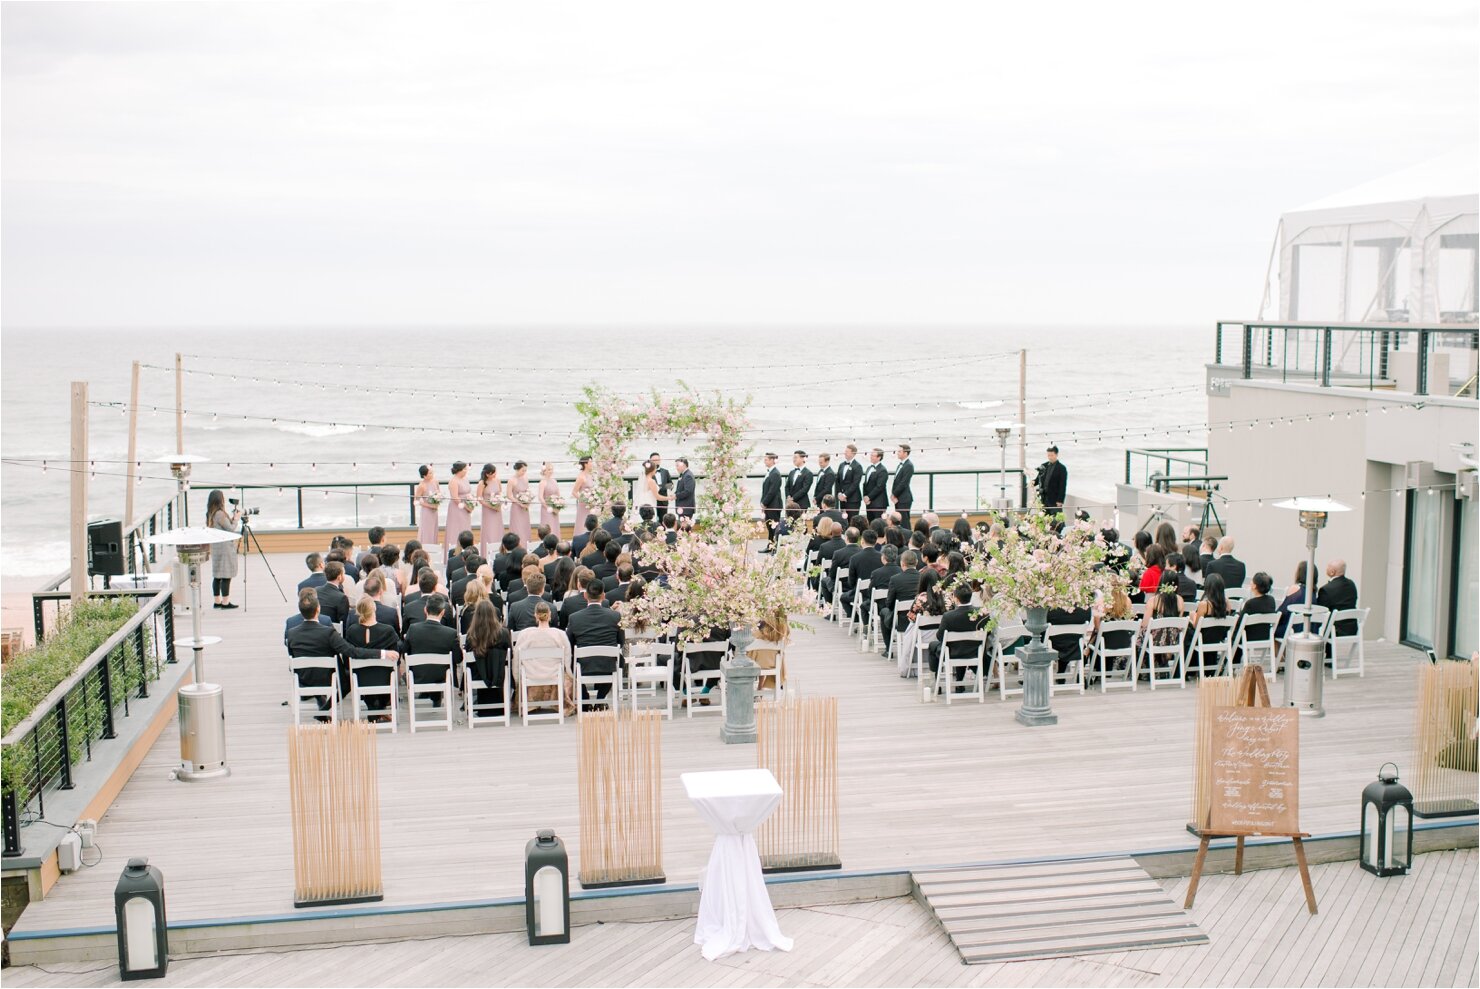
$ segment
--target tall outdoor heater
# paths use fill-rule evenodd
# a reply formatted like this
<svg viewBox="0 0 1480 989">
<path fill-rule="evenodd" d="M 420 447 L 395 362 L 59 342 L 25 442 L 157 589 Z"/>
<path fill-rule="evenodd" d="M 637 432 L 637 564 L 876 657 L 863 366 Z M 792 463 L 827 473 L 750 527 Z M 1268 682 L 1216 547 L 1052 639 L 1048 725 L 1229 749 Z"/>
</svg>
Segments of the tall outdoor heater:
<svg viewBox="0 0 1480 989">
<path fill-rule="evenodd" d="M 1330 499 L 1299 497 L 1273 503 L 1275 508 L 1298 511 L 1300 526 L 1305 529 L 1308 553 L 1304 624 L 1301 634 L 1288 636 L 1285 648 L 1287 653 L 1283 704 L 1311 717 L 1324 717 L 1323 690 L 1325 651 L 1325 640 L 1314 632 L 1312 611 L 1314 607 L 1316 583 L 1316 550 L 1320 530 L 1326 526 L 1330 513 L 1350 511 L 1348 506 Z"/>
<path fill-rule="evenodd" d="M 179 528 L 189 526 L 188 501 L 193 464 L 209 462 L 209 457 L 181 452 L 157 457 L 151 462 L 169 464 L 171 475 L 177 480 L 177 514 L 173 524 Z M 176 608 L 186 607 L 193 610 L 193 605 L 186 592 L 187 578 L 182 567 L 171 566 L 172 584 L 176 592 Z"/>
<path fill-rule="evenodd" d="M 1021 428 L 1021 423 L 999 421 L 987 424 L 988 428 L 994 430 L 999 442 L 1000 452 L 999 497 L 992 507 L 999 511 L 1009 510 L 1012 506 L 1006 495 L 1006 449 L 1008 439 L 1012 433 Z"/>
<path fill-rule="evenodd" d="M 187 570 L 191 599 L 192 636 L 187 639 L 176 639 L 176 646 L 188 646 L 194 653 L 192 682 L 180 688 L 178 695 L 182 767 L 175 771 L 176 778 L 189 781 L 219 778 L 230 774 L 225 759 L 224 700 L 222 686 L 207 681 L 203 663 L 204 647 L 221 642 L 220 637 L 201 635 L 200 604 L 201 565 L 210 559 L 211 545 L 233 541 L 239 538 L 235 533 L 215 528 L 195 527 L 175 529 L 151 538 L 152 543 L 174 547 L 178 558 Z"/>
</svg>

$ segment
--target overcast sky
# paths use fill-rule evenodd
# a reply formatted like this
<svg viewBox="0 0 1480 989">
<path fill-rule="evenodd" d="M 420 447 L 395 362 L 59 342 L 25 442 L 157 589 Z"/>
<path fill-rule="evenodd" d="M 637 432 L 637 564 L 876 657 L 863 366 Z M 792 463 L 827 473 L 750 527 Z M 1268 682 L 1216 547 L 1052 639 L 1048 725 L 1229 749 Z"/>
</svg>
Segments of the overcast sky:
<svg viewBox="0 0 1480 989">
<path fill-rule="evenodd" d="M 1257 303 L 1278 213 L 1477 138 L 1477 2 L 1281 3 L 1195 4 L 536 3 L 366 5 L 354 3 L 6 3 L 3 8 L 3 320 L 5 327 L 594 322 L 1208 322 L 1247 315 Z"/>
</svg>

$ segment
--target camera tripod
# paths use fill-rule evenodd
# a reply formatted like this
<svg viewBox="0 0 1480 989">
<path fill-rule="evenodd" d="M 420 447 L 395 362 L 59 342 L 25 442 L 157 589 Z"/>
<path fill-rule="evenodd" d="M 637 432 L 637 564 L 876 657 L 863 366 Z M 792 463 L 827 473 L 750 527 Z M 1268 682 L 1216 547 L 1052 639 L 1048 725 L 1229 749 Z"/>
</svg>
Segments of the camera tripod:
<svg viewBox="0 0 1480 989">
<path fill-rule="evenodd" d="M 243 518 L 241 525 L 241 537 L 249 553 L 254 550 L 261 559 L 282 599 L 286 604 L 288 600 L 273 570 L 269 561 L 249 523 Z M 243 597 L 244 604 L 247 599 L 246 590 L 247 577 L 245 567 L 242 571 Z"/>
</svg>

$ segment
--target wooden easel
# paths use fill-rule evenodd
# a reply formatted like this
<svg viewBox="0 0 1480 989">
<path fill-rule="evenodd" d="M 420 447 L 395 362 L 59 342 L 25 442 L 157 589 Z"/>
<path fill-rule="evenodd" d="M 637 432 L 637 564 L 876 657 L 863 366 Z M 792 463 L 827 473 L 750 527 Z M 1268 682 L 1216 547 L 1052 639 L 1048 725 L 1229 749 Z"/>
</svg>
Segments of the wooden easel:
<svg viewBox="0 0 1480 989">
<path fill-rule="evenodd" d="M 1192 908 L 1211 840 L 1215 838 L 1232 837 L 1236 838 L 1234 875 L 1242 875 L 1245 838 L 1255 836 L 1290 837 L 1293 847 L 1310 915 L 1318 914 L 1317 904 L 1303 846 L 1303 838 L 1310 836 L 1307 832 L 1210 831 L 1211 810 L 1198 833 L 1200 840 L 1183 909 Z M 1269 708 L 1271 704 L 1262 666 L 1252 665 L 1246 668 L 1240 687 L 1238 706 Z"/>
</svg>

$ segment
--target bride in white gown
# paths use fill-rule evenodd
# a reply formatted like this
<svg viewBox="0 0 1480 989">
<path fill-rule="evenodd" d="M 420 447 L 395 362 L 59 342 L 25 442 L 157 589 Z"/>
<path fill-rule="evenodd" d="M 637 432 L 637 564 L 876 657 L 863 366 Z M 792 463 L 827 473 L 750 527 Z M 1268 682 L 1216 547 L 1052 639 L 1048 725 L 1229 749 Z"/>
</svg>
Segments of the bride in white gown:
<svg viewBox="0 0 1480 989">
<path fill-rule="evenodd" d="M 656 513 L 658 502 L 658 487 L 656 475 L 656 466 L 650 461 L 644 464 L 644 474 L 636 481 L 633 502 L 634 511 L 644 506 L 651 506 Z"/>
</svg>

